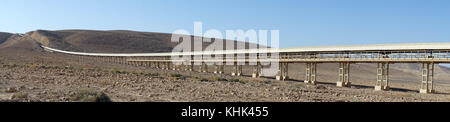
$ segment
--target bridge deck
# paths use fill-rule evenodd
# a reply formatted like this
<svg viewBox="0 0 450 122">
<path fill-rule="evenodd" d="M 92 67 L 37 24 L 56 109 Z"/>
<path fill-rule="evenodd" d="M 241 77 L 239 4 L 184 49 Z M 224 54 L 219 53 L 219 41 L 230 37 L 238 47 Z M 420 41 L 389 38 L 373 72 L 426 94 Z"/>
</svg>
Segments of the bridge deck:
<svg viewBox="0 0 450 122">
<path fill-rule="evenodd" d="M 258 59 L 257 62 L 270 62 L 291 63 L 309 63 L 313 62 L 322 63 L 337 63 L 341 62 L 360 63 L 380 63 L 384 62 L 393 63 L 428 63 L 426 62 L 433 63 L 450 63 L 450 59 L 448 58 L 418 58 L 414 59 L 408 58 L 396 58 L 374 59 L 369 59 L 347 58 L 324 58 L 322 59 Z M 256 62 L 255 60 L 251 60 L 247 59 L 243 60 L 150 60 L 130 59 L 126 61 L 133 62 L 226 62 L 243 62 L 247 63 L 252 62 Z"/>
<path fill-rule="evenodd" d="M 55 52 L 83 57 L 90 57 L 96 59 L 101 58 L 109 61 L 138 66 L 152 66 L 156 68 L 170 69 L 172 63 L 181 64 L 180 62 L 184 62 L 188 64 L 194 63 L 199 64 L 201 72 L 207 72 L 206 63 L 216 62 L 220 62 L 229 64 L 233 64 L 233 68 L 232 75 L 238 75 L 242 74 L 242 65 L 238 65 L 239 62 L 244 62 L 249 64 L 254 63 L 252 77 L 259 77 L 262 73 L 261 67 L 263 62 L 267 62 L 279 64 L 278 68 L 272 69 L 276 71 L 276 79 L 280 80 L 284 80 L 288 79 L 288 63 L 306 63 L 306 76 L 305 83 L 310 83 L 314 84 L 316 81 L 317 63 L 339 63 L 339 78 L 336 86 L 344 87 L 348 87 L 352 84 L 349 79 L 350 75 L 350 63 L 377 63 L 377 78 L 375 90 L 389 90 L 389 64 L 394 63 L 422 63 L 422 79 L 420 89 L 420 93 L 430 93 L 434 92 L 433 82 L 434 70 L 434 65 L 438 63 L 450 63 L 450 43 L 419 43 L 415 44 L 405 44 L 350 46 L 317 47 L 295 48 L 291 48 L 273 49 L 275 48 L 263 49 L 229 50 L 215 51 L 182 52 L 162 53 L 123 53 L 119 54 L 105 53 L 97 53 L 75 52 L 60 50 L 42 46 L 45 50 Z M 216 69 L 215 73 L 224 73 L 224 65 L 215 65 Z M 186 70 L 193 70 L 194 65 L 186 66 Z M 179 70 L 179 65 L 172 65 L 173 70 Z"/>
</svg>

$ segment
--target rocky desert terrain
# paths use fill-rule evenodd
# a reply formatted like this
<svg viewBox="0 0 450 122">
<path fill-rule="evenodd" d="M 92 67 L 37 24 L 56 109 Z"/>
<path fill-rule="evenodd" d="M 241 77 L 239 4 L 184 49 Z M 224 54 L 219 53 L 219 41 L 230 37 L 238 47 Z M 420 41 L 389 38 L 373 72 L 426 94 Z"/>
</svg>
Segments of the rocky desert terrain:
<svg viewBox="0 0 450 122">
<path fill-rule="evenodd" d="M 231 67 L 226 67 L 225 74 L 220 75 L 211 73 L 166 70 L 156 69 L 148 67 L 139 67 L 100 60 L 82 58 L 44 51 L 39 45 L 44 45 L 66 50 L 92 52 L 169 52 L 176 44 L 169 42 L 170 34 L 126 31 L 101 31 L 73 30 L 53 31 L 39 30 L 30 32 L 24 35 L 5 33 L 0 33 L 0 101 L 7 102 L 60 102 L 83 101 L 97 101 L 102 100 L 118 102 L 174 102 L 179 101 L 198 102 L 222 102 L 233 101 L 256 102 L 411 102 L 434 101 L 450 101 L 450 69 L 442 66 L 436 66 L 435 84 L 437 93 L 433 94 L 419 94 L 420 68 L 418 64 L 393 64 L 391 68 L 391 91 L 373 91 L 376 78 L 375 64 L 353 64 L 351 68 L 351 79 L 353 86 L 349 88 L 336 87 L 337 73 L 337 64 L 318 64 L 318 85 L 305 84 L 301 81 L 304 76 L 304 64 L 290 64 L 289 75 L 292 80 L 284 81 L 277 81 L 272 78 L 251 78 L 250 67 L 244 67 L 244 76 L 238 77 L 229 76 Z M 88 95 L 85 99 L 83 95 Z M 93 96 L 97 98 L 88 98 Z"/>
</svg>

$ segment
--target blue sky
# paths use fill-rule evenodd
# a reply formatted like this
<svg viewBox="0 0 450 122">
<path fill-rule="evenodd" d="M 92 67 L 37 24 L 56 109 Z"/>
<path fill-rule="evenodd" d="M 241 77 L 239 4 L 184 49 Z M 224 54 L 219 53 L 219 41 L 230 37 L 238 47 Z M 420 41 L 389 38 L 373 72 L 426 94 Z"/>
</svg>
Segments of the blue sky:
<svg viewBox="0 0 450 122">
<path fill-rule="evenodd" d="M 280 47 L 316 46 L 364 44 L 391 43 L 440 42 L 450 42 L 450 0 L 444 0 L 2 0 L 0 6 L 0 31 L 22 33 L 38 29 L 58 30 L 65 29 L 123 30 L 129 30 L 155 32 L 165 32 L 170 33 L 178 29 L 187 29 L 193 33 L 193 21 L 203 21 L 203 30 L 216 29 L 223 31 L 241 29 L 264 29 L 268 30 L 275 29 L 280 30 Z"/>
</svg>

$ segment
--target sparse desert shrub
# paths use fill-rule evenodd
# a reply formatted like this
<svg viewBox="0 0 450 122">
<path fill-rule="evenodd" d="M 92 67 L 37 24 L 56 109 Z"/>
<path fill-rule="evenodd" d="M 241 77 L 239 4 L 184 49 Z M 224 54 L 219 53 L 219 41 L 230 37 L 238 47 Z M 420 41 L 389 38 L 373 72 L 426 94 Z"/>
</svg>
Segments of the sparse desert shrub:
<svg viewBox="0 0 450 122">
<path fill-rule="evenodd" d="M 185 78 L 187 77 L 180 74 L 176 73 L 172 73 L 168 75 L 170 76 L 169 77 L 177 79 L 175 80 L 184 79 L 182 80 L 187 79 Z"/>
<path fill-rule="evenodd" d="M 147 77 L 155 76 L 159 76 L 159 73 L 144 73 L 144 76 L 149 76 Z"/>
<path fill-rule="evenodd" d="M 44 69 L 51 69 L 53 67 L 49 66 L 42 65 L 40 66 L 39 67 L 39 68 Z"/>
<path fill-rule="evenodd" d="M 319 89 L 326 89 L 328 88 L 322 85 L 318 85 L 314 88 Z"/>
<path fill-rule="evenodd" d="M 272 82 L 268 80 L 263 80 L 265 81 L 261 81 L 261 83 L 268 84 L 272 83 Z"/>
<path fill-rule="evenodd" d="M 17 98 L 24 99 L 28 98 L 28 93 L 20 92 L 16 93 L 11 97 L 13 98 Z"/>
<path fill-rule="evenodd" d="M 229 81 L 227 79 L 220 77 L 215 77 L 214 80 L 217 81 Z"/>
<path fill-rule="evenodd" d="M 297 88 L 304 88 L 305 86 L 305 84 L 301 83 L 295 83 L 293 86 Z"/>
<path fill-rule="evenodd" d="M 198 80 L 200 80 L 200 82 L 209 82 L 210 80 L 206 78 L 202 78 Z"/>
<path fill-rule="evenodd" d="M 75 68 L 71 66 L 65 66 L 64 69 L 67 69 L 74 70 Z"/>
<path fill-rule="evenodd" d="M 237 78 L 231 78 L 227 80 L 230 82 L 241 82 L 241 80 Z"/>
<path fill-rule="evenodd" d="M 99 80 L 99 84 L 103 86 L 106 86 L 110 84 L 107 80 L 103 79 L 101 80 Z"/>
<path fill-rule="evenodd" d="M 138 76 L 144 74 L 141 72 L 135 71 L 131 71 L 130 74 L 137 75 Z"/>
<path fill-rule="evenodd" d="M 180 74 L 174 73 L 169 74 L 170 77 L 182 77 L 182 75 Z"/>
<path fill-rule="evenodd" d="M 120 69 L 115 69 L 115 68 L 109 71 L 113 74 L 124 74 L 129 72 L 123 71 L 118 70 Z"/>
<path fill-rule="evenodd" d="M 109 73 L 116 74 L 120 73 L 121 72 L 117 69 L 113 69 L 109 71 L 111 72 Z"/>
<path fill-rule="evenodd" d="M 72 101 L 81 102 L 111 102 L 110 98 L 105 94 L 105 93 L 92 90 L 84 89 L 82 89 L 78 91 L 78 92 L 71 96 L 70 100 Z"/>
<path fill-rule="evenodd" d="M 36 64 L 27 64 L 26 66 L 29 68 L 36 69 L 36 68 L 40 68 L 42 67 Z"/>
<path fill-rule="evenodd" d="M 14 67 L 12 68 L 17 67 L 19 66 L 19 65 L 11 63 L 10 64 L 9 62 L 8 67 Z"/>
<path fill-rule="evenodd" d="M 18 91 L 18 89 L 14 87 L 10 87 L 6 89 L 5 88 L 5 92 L 8 93 L 13 93 Z"/>
<path fill-rule="evenodd" d="M 95 71 L 97 72 L 101 72 L 104 71 L 100 68 L 95 68 Z"/>
</svg>

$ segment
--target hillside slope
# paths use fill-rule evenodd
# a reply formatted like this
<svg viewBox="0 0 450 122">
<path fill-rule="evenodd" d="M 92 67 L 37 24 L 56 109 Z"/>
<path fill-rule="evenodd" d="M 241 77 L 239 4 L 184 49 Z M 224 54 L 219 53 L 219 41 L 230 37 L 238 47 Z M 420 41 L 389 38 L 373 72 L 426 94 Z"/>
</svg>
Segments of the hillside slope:
<svg viewBox="0 0 450 122">
<path fill-rule="evenodd" d="M 0 44 L 1 44 L 7 40 L 7 39 L 13 35 L 13 34 L 10 33 L 0 32 Z"/>
<path fill-rule="evenodd" d="M 56 31 L 38 30 L 31 32 L 27 33 L 27 35 L 30 35 L 33 39 L 46 46 L 59 49 L 75 51 L 91 52 L 106 53 L 148 53 L 167 52 L 171 52 L 173 48 L 178 44 L 171 41 L 172 34 L 161 33 L 147 32 L 123 31 L 104 31 L 82 30 L 66 30 Z M 248 48 L 249 43 L 226 40 L 228 44 L 230 42 L 235 42 L 241 44 L 245 44 Z M 203 46 L 204 48 L 212 43 L 203 42 Z M 194 40 L 192 35 L 190 39 Z"/>
</svg>

